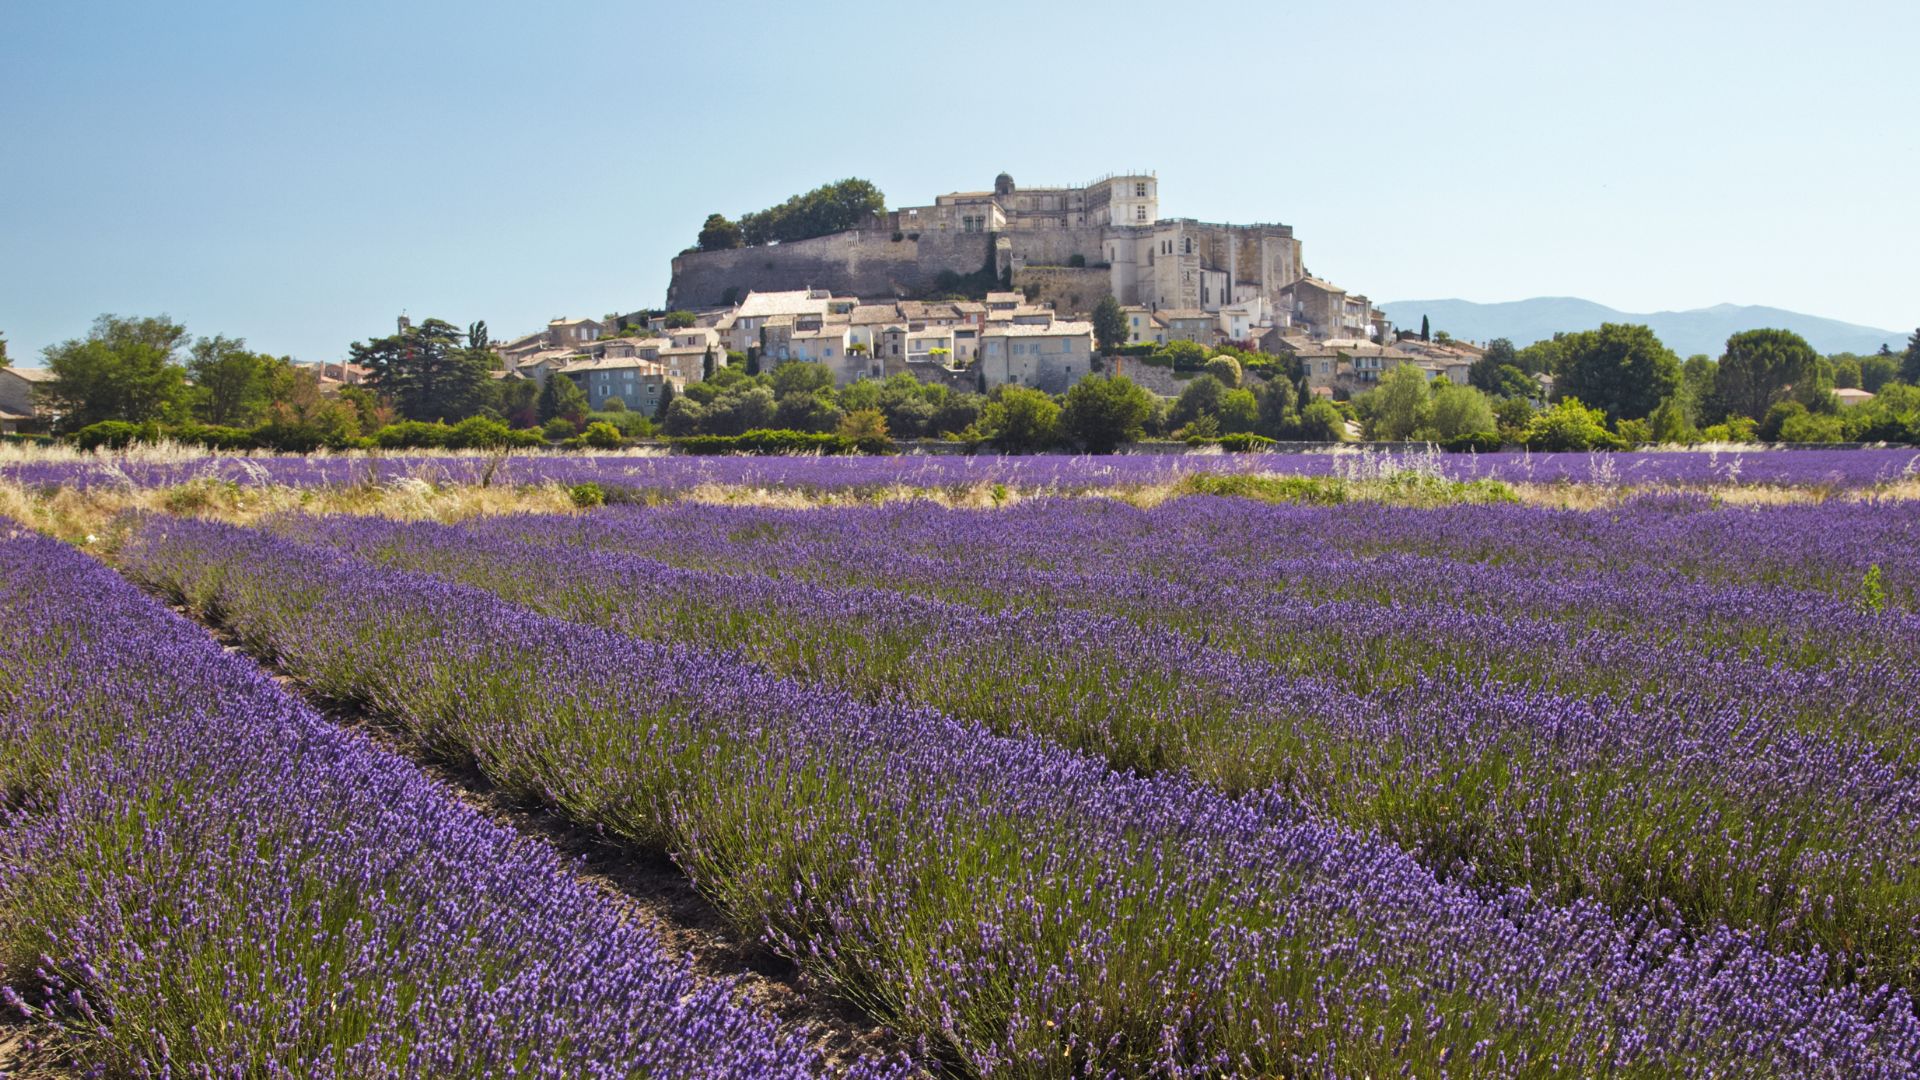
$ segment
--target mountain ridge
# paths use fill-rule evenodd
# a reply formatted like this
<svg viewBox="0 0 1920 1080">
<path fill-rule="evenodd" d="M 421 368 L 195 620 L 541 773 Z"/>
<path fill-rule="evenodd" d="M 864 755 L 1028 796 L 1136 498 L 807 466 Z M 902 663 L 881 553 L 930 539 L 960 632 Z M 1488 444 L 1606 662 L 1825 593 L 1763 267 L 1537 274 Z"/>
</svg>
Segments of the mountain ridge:
<svg viewBox="0 0 1920 1080">
<path fill-rule="evenodd" d="M 1605 321 L 1648 324 L 1668 347 L 1683 357 L 1697 353 L 1719 356 L 1729 335 L 1745 330 L 1775 327 L 1799 333 L 1819 352 L 1876 352 L 1883 343 L 1896 352 L 1906 347 L 1907 334 L 1768 306 L 1724 303 L 1702 308 L 1641 313 L 1624 312 L 1583 298 L 1562 296 L 1489 303 L 1450 299 L 1394 301 L 1377 306 L 1401 329 L 1417 328 L 1424 314 L 1434 331 L 1446 331 L 1455 337 L 1480 342 L 1503 336 L 1521 347 L 1556 333 L 1595 329 Z"/>
</svg>

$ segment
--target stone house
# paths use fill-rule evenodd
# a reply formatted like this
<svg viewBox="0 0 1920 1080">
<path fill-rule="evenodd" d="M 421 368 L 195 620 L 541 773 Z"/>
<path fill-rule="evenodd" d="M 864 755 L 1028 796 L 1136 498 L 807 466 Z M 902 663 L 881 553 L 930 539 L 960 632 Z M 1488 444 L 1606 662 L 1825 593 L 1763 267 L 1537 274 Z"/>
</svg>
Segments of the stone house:
<svg viewBox="0 0 1920 1080">
<path fill-rule="evenodd" d="M 1019 324 L 995 325 L 984 331 L 979 348 L 981 369 L 986 389 L 1009 383 L 1041 389 L 1049 393 L 1061 393 L 1090 372 L 1093 353 L 1093 331 L 1091 323 L 1082 321 L 1063 321 L 1044 326 Z"/>
<path fill-rule="evenodd" d="M 749 293 L 733 312 L 730 348 L 738 352 L 762 345 L 761 332 L 771 320 L 783 318 L 793 321 L 809 315 L 823 324 L 834 299 L 828 291 L 815 289 Z M 854 307 L 853 301 L 842 299 L 845 309 L 849 313 Z"/>
<path fill-rule="evenodd" d="M 52 381 L 52 373 L 44 368 L 0 367 L 0 433 L 11 434 L 32 431 L 44 431 L 53 418 L 50 409 L 37 399 L 36 388 L 44 386 Z"/>
<path fill-rule="evenodd" d="M 1154 312 L 1154 317 L 1163 329 L 1165 343 L 1180 340 L 1195 342 L 1205 346 L 1214 345 L 1217 316 L 1199 309 L 1168 309 Z"/>
<path fill-rule="evenodd" d="M 1292 283 L 1281 291 L 1281 308 L 1289 313 L 1293 325 L 1315 339 L 1357 339 L 1370 340 L 1376 331 L 1375 314 L 1367 297 L 1347 291 L 1320 279 L 1306 277 Z"/>
<path fill-rule="evenodd" d="M 672 376 L 657 362 L 635 356 L 577 360 L 558 368 L 557 372 L 574 380 L 586 394 L 591 409 L 598 411 L 610 400 L 619 399 L 629 410 L 652 416 L 656 413 L 663 387 L 671 384 L 677 393 L 684 388 L 684 380 Z"/>
</svg>

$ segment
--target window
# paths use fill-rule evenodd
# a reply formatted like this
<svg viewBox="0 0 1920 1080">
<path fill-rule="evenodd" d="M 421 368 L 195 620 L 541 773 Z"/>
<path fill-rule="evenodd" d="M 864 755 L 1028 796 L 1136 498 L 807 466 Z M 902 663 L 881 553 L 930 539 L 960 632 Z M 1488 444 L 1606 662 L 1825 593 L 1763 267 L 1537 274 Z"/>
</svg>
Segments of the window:
<svg viewBox="0 0 1920 1080">
<path fill-rule="evenodd" d="M 1144 198 L 1147 194 L 1147 186 L 1145 182 L 1137 182 L 1135 186 L 1136 197 Z"/>
<path fill-rule="evenodd" d="M 1143 205 L 1135 208 L 1135 220 L 1143 222 L 1146 220 L 1146 209 Z"/>
<path fill-rule="evenodd" d="M 827 358 L 831 358 L 834 354 L 833 346 L 825 346 L 823 355 Z"/>
</svg>

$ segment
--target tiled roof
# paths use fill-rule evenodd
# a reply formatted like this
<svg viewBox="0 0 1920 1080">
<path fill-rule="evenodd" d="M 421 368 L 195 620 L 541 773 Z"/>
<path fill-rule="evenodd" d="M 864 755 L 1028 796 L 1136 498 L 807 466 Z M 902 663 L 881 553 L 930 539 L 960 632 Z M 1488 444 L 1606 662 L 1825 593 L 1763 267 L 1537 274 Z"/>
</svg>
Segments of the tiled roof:
<svg viewBox="0 0 1920 1080">
<path fill-rule="evenodd" d="M 983 336 L 1036 337 L 1091 335 L 1093 331 L 1092 323 L 1083 321 L 1062 321 L 1046 325 L 1018 324 L 997 325 L 985 331 Z"/>
<path fill-rule="evenodd" d="M 778 292 L 750 292 L 735 313 L 738 318 L 758 318 L 777 315 L 822 314 L 827 310 L 828 298 L 813 295 L 809 290 Z"/>
<path fill-rule="evenodd" d="M 635 357 L 631 358 L 615 358 L 587 359 L 568 364 L 558 369 L 562 373 L 570 374 L 580 372 L 624 370 L 632 369 L 649 374 L 665 374 L 665 369 L 655 361 Z"/>
<path fill-rule="evenodd" d="M 18 376 L 27 382 L 40 383 L 49 382 L 54 379 L 54 375 L 49 369 L 30 367 L 8 367 L 0 370 L 6 371 Z"/>
</svg>

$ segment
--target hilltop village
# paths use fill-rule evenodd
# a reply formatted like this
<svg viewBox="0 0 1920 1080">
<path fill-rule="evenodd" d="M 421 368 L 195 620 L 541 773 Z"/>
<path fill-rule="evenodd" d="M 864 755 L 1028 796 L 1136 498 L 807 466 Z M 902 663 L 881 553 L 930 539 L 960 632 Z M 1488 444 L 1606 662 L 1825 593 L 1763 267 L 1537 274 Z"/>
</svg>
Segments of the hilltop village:
<svg viewBox="0 0 1920 1080">
<path fill-rule="evenodd" d="M 1314 395 L 1347 397 L 1402 363 L 1460 384 L 1481 350 L 1461 342 L 1394 341 L 1393 328 L 1367 297 L 1307 274 L 1300 242 L 1289 225 L 1229 225 L 1160 216 L 1158 180 L 1151 172 L 1108 175 L 1083 186 L 1023 188 L 1001 173 L 990 190 L 942 194 L 930 205 L 871 212 L 852 228 L 800 239 L 687 251 L 674 258 L 665 310 L 594 318 L 556 318 L 545 328 L 495 346 L 507 364 L 500 377 L 539 380 L 558 371 L 578 383 L 596 409 L 613 397 L 632 409 L 649 410 L 671 384 L 676 392 L 708 376 L 731 355 L 756 367 L 800 360 L 824 365 L 839 385 L 903 374 L 958 390 L 985 392 L 1009 383 L 1059 394 L 1096 369 L 1122 373 L 1166 395 L 1180 392 L 1171 371 L 1139 362 L 1139 355 L 1181 340 L 1209 348 L 1225 345 L 1296 359 Z M 1107 297 L 1117 302 L 1125 326 L 1123 339 L 1102 341 L 1092 315 Z M 965 289 L 984 280 L 989 285 L 976 300 Z"/>
</svg>

